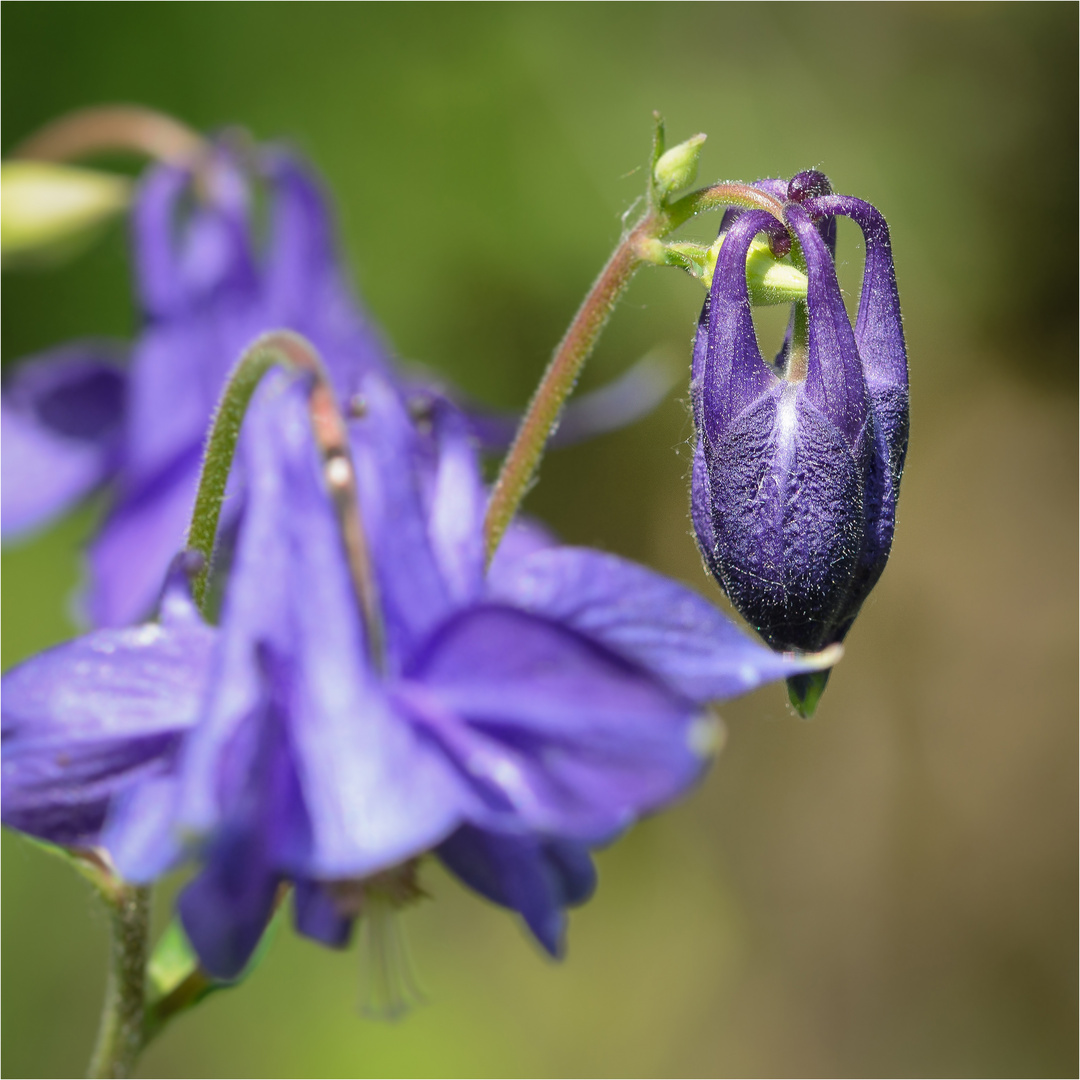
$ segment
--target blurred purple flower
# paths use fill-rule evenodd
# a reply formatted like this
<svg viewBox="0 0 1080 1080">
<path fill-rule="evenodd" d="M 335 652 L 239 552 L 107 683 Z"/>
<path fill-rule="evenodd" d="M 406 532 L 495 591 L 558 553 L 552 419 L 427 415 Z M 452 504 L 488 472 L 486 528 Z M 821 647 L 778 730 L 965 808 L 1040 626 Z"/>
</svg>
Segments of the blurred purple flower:
<svg viewBox="0 0 1080 1080">
<path fill-rule="evenodd" d="M 311 169 L 286 152 L 267 149 L 240 154 L 221 142 L 198 173 L 176 166 L 157 167 L 143 179 L 132 217 L 136 295 L 143 325 L 125 366 L 121 347 L 100 341 L 66 345 L 21 363 L 4 383 L 2 399 L 2 535 L 8 540 L 41 526 L 106 483 L 114 497 L 92 549 L 85 613 L 94 626 L 123 626 L 149 614 L 174 551 L 182 544 L 193 500 L 205 435 L 227 376 L 243 352 L 262 332 L 287 328 L 304 335 L 321 352 L 341 401 L 350 402 L 367 370 L 391 374 L 385 350 L 354 299 L 339 262 L 327 202 Z M 560 442 L 574 441 L 629 423 L 650 411 L 666 394 L 671 382 L 647 359 L 610 385 L 573 404 L 563 421 Z M 491 447 L 510 443 L 517 418 L 468 408 L 472 431 Z M 395 375 L 421 412 L 452 393 L 426 373 Z M 257 243 L 252 212 L 252 179 L 266 181 L 270 223 L 266 246 Z M 226 534 L 242 514 L 244 478 L 237 475 L 227 507 Z"/>
<path fill-rule="evenodd" d="M 804 356 L 793 356 L 791 331 L 774 365 L 762 359 L 754 330 L 744 271 L 747 250 L 756 233 L 776 226 L 773 218 L 759 210 L 730 215 L 709 298 L 702 313 L 694 352 L 693 397 L 698 438 L 693 467 L 693 517 L 699 544 L 710 569 L 735 606 L 768 643 L 779 649 L 818 649 L 843 639 L 884 567 L 892 542 L 896 503 L 908 438 L 908 402 L 906 354 L 887 223 L 874 207 L 853 197 L 831 195 L 827 179 L 813 171 L 797 175 L 788 185 L 768 180 L 770 192 L 786 199 L 786 223 L 803 248 L 808 271 L 808 335 Z M 853 331 L 846 313 L 832 258 L 837 214 L 852 217 L 865 234 L 866 258 L 857 320 Z"/>
<path fill-rule="evenodd" d="M 362 371 L 385 368 L 382 348 L 354 301 L 338 262 L 331 222 L 319 185 L 307 167 L 286 152 L 262 149 L 249 163 L 222 142 L 196 179 L 190 170 L 174 166 L 156 167 L 143 179 L 133 213 L 134 277 L 142 325 L 126 367 L 118 363 L 119 348 L 96 342 L 68 345 L 24 362 L 5 383 L 2 400 L 2 528 L 6 539 L 38 527 L 105 483 L 112 486 L 114 499 L 91 550 L 86 614 L 95 625 L 123 625 L 145 616 L 155 600 L 173 553 L 182 543 L 194 495 L 206 430 L 228 373 L 246 347 L 265 330 L 286 326 L 307 336 L 323 354 L 342 400 L 348 400 Z M 252 173 L 266 181 L 270 224 L 265 250 L 257 244 L 250 205 Z"/>
<path fill-rule="evenodd" d="M 377 582 L 383 642 L 377 654 L 361 613 L 299 387 L 277 378 L 262 388 L 248 415 L 249 437 L 243 444 L 250 487 L 219 629 L 206 627 L 173 582 L 159 622 L 131 630 L 101 630 L 32 659 L 3 681 L 3 822 L 56 843 L 104 846 L 126 878 L 148 882 L 193 852 L 203 868 L 178 901 L 185 928 L 207 970 L 224 978 L 238 974 L 269 920 L 282 881 L 295 882 L 295 920 L 300 933 L 340 946 L 375 894 L 411 895 L 414 859 L 430 850 L 478 893 L 518 912 L 547 950 L 560 951 L 567 907 L 586 899 L 595 883 L 588 851 L 680 794 L 700 776 L 715 727 L 703 707 L 771 680 L 820 667 L 823 660 L 776 653 L 746 638 L 716 609 L 680 585 L 622 559 L 583 549 L 545 547 L 532 533 L 513 536 L 485 576 L 481 527 L 484 492 L 466 422 L 454 408 L 436 402 L 429 437 L 419 438 L 404 398 L 392 383 L 371 370 L 360 382 L 366 415 L 350 425 L 359 496 Z"/>
</svg>

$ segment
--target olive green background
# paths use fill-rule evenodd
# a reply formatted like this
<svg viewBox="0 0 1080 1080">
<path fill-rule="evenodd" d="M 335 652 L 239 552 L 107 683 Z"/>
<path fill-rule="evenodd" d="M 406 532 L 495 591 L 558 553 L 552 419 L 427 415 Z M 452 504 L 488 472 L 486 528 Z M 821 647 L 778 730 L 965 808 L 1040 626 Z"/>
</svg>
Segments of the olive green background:
<svg viewBox="0 0 1080 1080">
<path fill-rule="evenodd" d="M 493 405 L 520 407 L 643 186 L 652 108 L 663 110 L 673 139 L 708 132 L 700 179 L 787 175 L 813 165 L 884 211 L 892 228 L 912 373 L 912 438 L 892 562 L 860 618 L 815 719 L 796 720 L 776 685 L 724 707 L 729 743 L 698 791 L 600 856 L 600 891 L 573 919 L 565 962 L 549 963 L 511 920 L 430 867 L 424 878 L 434 898 L 406 916 L 429 1004 L 396 1026 L 360 1018 L 358 952 L 332 953 L 282 930 L 251 980 L 178 1022 L 142 1060 L 144 1076 L 1076 1075 L 1076 804 L 1077 513 L 1076 308 L 1076 5 L 495 4 L 7 4 L 3 22 L 3 148 L 72 107 L 111 101 L 144 102 L 205 130 L 242 123 L 260 139 L 289 138 L 321 168 L 337 200 L 344 247 L 368 307 L 401 357 L 424 362 Z M 637 427 L 550 456 L 529 505 L 570 539 L 629 554 L 719 597 L 702 571 L 689 530 L 686 368 L 702 290 L 672 269 L 642 273 L 614 318 L 584 381 L 596 385 L 654 350 L 679 378 L 671 399 Z M 66 867 L 5 834 L 3 1075 L 78 1075 L 89 1051 L 101 990 L 106 925 L 93 897 Z M 79 334 L 131 335 L 133 323 L 123 231 L 118 228 L 78 262 L 52 273 L 5 274 L 3 361 Z M 75 632 L 66 615 L 93 509 L 4 554 L 4 665 Z M 857 296 L 862 241 L 841 223 L 841 278 Z"/>
</svg>

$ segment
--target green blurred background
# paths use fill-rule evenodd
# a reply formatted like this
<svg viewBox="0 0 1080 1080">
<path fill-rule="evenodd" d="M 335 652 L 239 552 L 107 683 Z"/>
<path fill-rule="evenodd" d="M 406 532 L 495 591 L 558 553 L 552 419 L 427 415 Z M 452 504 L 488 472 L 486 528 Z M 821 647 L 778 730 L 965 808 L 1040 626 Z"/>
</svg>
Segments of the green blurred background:
<svg viewBox="0 0 1080 1080">
<path fill-rule="evenodd" d="M 815 719 L 798 721 L 775 686 L 725 707 L 729 744 L 698 792 L 600 856 L 600 892 L 572 921 L 567 961 L 547 963 L 512 921 L 431 868 L 425 879 L 435 899 L 407 917 L 430 1004 L 395 1026 L 359 1017 L 357 953 L 335 954 L 281 932 L 251 981 L 178 1022 L 143 1058 L 144 1076 L 1076 1075 L 1077 919 L 1076 6 L 1071 4 L 693 5 L 9 4 L 3 15 L 3 148 L 72 107 L 115 101 L 146 103 L 204 130 L 240 122 L 261 138 L 287 137 L 318 163 L 337 199 L 344 244 L 366 303 L 402 357 L 425 362 L 490 404 L 519 407 L 619 231 L 620 217 L 641 190 L 653 108 L 664 111 L 672 139 L 708 132 L 700 179 L 785 175 L 813 165 L 884 211 L 892 227 L 912 370 L 912 440 L 892 562 L 860 619 Z M 4 1076 L 78 1075 L 87 1057 L 101 992 L 106 925 L 90 893 L 66 868 L 4 835 Z M 637 557 L 717 597 L 688 533 L 688 411 L 682 375 L 672 398 L 637 427 L 549 457 L 530 504 L 566 537 Z M 132 333 L 124 233 L 118 228 L 82 260 L 55 273 L 5 276 L 4 362 L 75 335 Z M 91 511 L 4 555 L 4 666 L 74 632 L 66 614 Z M 643 272 L 614 318 L 584 381 L 596 385 L 651 350 L 684 374 L 702 290 L 672 269 Z M 862 243 L 841 223 L 841 274 L 849 295 L 857 293 Z"/>
</svg>

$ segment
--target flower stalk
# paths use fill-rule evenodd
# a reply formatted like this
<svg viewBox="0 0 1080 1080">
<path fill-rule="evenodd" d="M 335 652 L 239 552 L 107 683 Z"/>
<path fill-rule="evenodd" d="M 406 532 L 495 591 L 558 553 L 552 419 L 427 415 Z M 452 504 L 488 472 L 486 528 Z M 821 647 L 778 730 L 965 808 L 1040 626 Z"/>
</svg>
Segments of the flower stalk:
<svg viewBox="0 0 1080 1080">
<path fill-rule="evenodd" d="M 202 555 L 202 564 L 192 579 L 192 592 L 196 605 L 203 611 L 224 496 L 244 416 L 252 397 L 265 374 L 285 359 L 273 345 L 261 338 L 239 361 L 227 381 L 211 425 L 185 547 Z"/>
<path fill-rule="evenodd" d="M 113 877 L 111 887 L 101 887 L 101 894 L 108 908 L 110 917 L 110 953 L 104 1003 L 97 1040 L 88 1071 L 90 1078 L 130 1076 L 144 1043 L 145 975 L 148 952 L 149 909 L 150 891 L 148 887 L 128 885 Z"/>
<path fill-rule="evenodd" d="M 192 581 L 192 591 L 196 604 L 204 610 L 221 509 L 243 420 L 252 396 L 264 377 L 274 367 L 309 377 L 308 405 L 313 434 L 323 460 L 324 476 L 340 527 L 352 580 L 363 614 L 375 663 L 380 665 L 383 648 L 381 623 L 374 574 L 357 498 L 355 476 L 345 421 L 324 365 L 314 347 L 300 335 L 287 331 L 274 331 L 260 337 L 240 358 L 227 382 L 211 426 L 186 546 L 202 555 L 202 564 Z"/>
<path fill-rule="evenodd" d="M 747 184 L 723 182 L 697 190 L 669 204 L 650 209 L 632 229 L 624 235 L 582 303 L 553 356 L 531 400 L 495 482 L 485 515 L 484 532 L 487 557 L 489 562 L 533 482 L 547 442 L 555 430 L 563 407 L 615 306 L 641 264 L 666 262 L 660 240 L 701 212 L 732 207 L 767 210 L 777 221 L 777 228 L 770 238 L 774 253 L 781 256 L 790 249 L 781 201 Z"/>
</svg>

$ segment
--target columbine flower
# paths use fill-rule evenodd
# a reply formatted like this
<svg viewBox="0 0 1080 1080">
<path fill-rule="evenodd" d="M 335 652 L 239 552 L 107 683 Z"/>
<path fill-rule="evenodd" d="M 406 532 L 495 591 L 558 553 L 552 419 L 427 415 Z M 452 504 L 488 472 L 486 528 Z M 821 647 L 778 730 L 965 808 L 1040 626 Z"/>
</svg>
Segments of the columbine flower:
<svg viewBox="0 0 1080 1080">
<path fill-rule="evenodd" d="M 288 328 L 306 336 L 323 355 L 340 401 L 351 401 L 366 370 L 392 374 L 382 346 L 355 302 L 338 261 L 330 216 L 318 183 L 308 167 L 281 150 L 265 149 L 242 155 L 221 142 L 197 170 L 168 165 L 152 170 L 141 183 L 133 214 L 134 274 L 143 326 L 125 367 L 120 347 L 106 342 L 73 343 L 24 362 L 5 383 L 2 400 L 3 533 L 9 539 L 41 526 L 102 485 L 111 484 L 115 498 L 91 550 L 86 614 L 92 624 L 118 626 L 146 616 L 155 599 L 172 555 L 182 543 L 199 470 L 204 437 L 229 371 L 246 347 L 267 329 Z M 667 392 L 668 382 L 644 362 L 610 386 L 571 406 L 563 426 L 562 441 L 571 441 L 626 424 L 651 410 Z M 517 423 L 513 418 L 471 409 L 468 418 L 474 432 L 492 447 L 508 443 Z M 421 412 L 449 393 L 430 378 L 393 373 Z M 251 211 L 253 175 L 265 180 L 271 221 L 266 247 L 257 244 Z M 243 509 L 243 476 L 236 476 L 226 524 L 234 527 Z"/>
<path fill-rule="evenodd" d="M 418 439 L 405 403 L 393 385 L 371 372 L 361 385 L 366 415 L 352 425 L 352 454 L 378 600 L 376 617 L 357 599 L 355 569 L 330 501 L 302 395 L 279 381 L 265 386 L 249 415 L 245 454 L 250 486 L 219 630 L 207 628 L 173 586 L 158 623 L 132 631 L 102 630 L 27 662 L 4 678 L 3 822 L 59 843 L 103 846 L 124 876 L 146 882 L 194 852 L 203 868 L 178 901 L 184 927 L 208 971 L 234 977 L 251 954 L 285 882 L 294 882 L 297 929 L 332 946 L 344 944 L 355 916 L 415 893 L 416 858 L 431 850 L 480 894 L 517 911 L 548 951 L 559 952 L 567 907 L 586 898 L 595 883 L 588 851 L 684 791 L 699 775 L 715 737 L 705 704 L 834 660 L 782 655 L 751 642 L 698 595 L 637 565 L 592 551 L 520 543 L 485 575 L 480 524 L 484 493 L 464 420 L 454 409 L 436 403 L 430 439 Z"/>
<path fill-rule="evenodd" d="M 731 216 L 695 344 L 693 386 L 697 440 L 693 476 L 693 520 L 707 565 L 739 611 L 776 649 L 817 649 L 843 639 L 887 561 L 893 534 L 896 501 L 907 443 L 908 409 L 906 355 L 887 224 L 875 208 L 853 197 L 830 195 L 827 180 L 816 172 L 796 176 L 786 190 L 786 223 L 803 248 L 808 274 L 808 325 L 802 341 L 791 332 L 775 365 L 764 361 L 755 336 L 744 271 L 747 249 L 756 234 L 777 224 L 767 213 L 750 211 Z M 829 248 L 836 214 L 852 217 L 865 234 L 866 258 L 856 328 L 848 322 Z M 805 704 L 805 685 L 793 691 Z"/>
<path fill-rule="evenodd" d="M 227 374 L 247 344 L 270 327 L 287 326 L 307 336 L 322 352 L 344 401 L 355 389 L 358 372 L 384 366 L 382 349 L 353 300 L 337 261 L 331 225 L 319 186 L 306 167 L 285 152 L 264 149 L 246 167 L 240 156 L 222 143 L 197 173 L 173 165 L 155 168 L 142 181 L 133 214 L 134 274 L 143 327 L 131 349 L 130 367 L 118 365 L 116 346 L 94 342 L 66 346 L 22 363 L 5 384 L 2 402 L 3 528 L 6 539 L 37 527 L 104 483 L 111 483 L 116 497 L 91 550 L 87 614 L 95 625 L 123 625 L 148 614 L 173 554 L 182 542 L 200 465 L 204 436 Z M 251 221 L 249 167 L 266 179 L 271 222 L 268 245 L 260 251 Z"/>
</svg>

